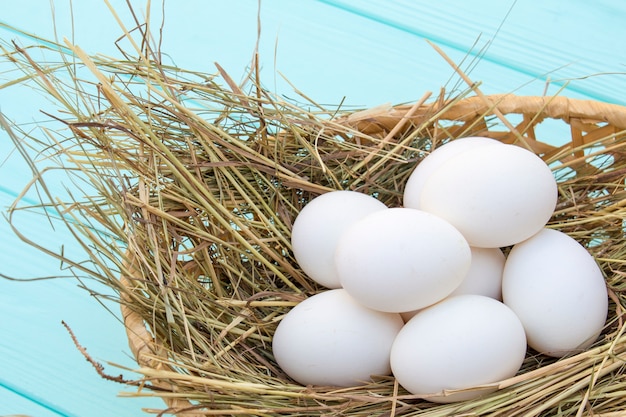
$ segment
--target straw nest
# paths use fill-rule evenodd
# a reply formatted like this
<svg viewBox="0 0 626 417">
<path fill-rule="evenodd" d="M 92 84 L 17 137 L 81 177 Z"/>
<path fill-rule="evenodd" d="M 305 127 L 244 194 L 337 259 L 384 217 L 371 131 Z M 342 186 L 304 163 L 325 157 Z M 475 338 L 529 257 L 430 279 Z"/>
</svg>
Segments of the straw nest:
<svg viewBox="0 0 626 417">
<path fill-rule="evenodd" d="M 205 415 L 495 416 L 618 415 L 626 405 L 626 375 L 623 362 L 626 345 L 623 320 L 626 252 L 624 235 L 626 159 L 626 107 L 555 97 L 486 96 L 457 68 L 469 87 L 465 92 L 420 100 L 414 104 L 354 111 L 324 108 L 311 101 L 299 103 L 278 98 L 262 87 L 255 66 L 243 83 L 235 83 L 220 67 L 214 76 L 161 65 L 149 50 L 135 59 L 117 60 L 88 55 L 69 43 L 58 63 L 35 63 L 28 50 L 16 47 L 3 54 L 27 75 L 21 81 L 32 80 L 62 108 L 59 129 L 48 130 L 45 142 L 12 127 L 17 145 L 34 149 L 39 160 L 79 177 L 86 196 L 62 202 L 50 195 L 46 210 L 54 209 L 89 253 L 89 259 L 67 259 L 66 255 L 48 252 L 63 259 L 79 275 L 92 277 L 117 292 L 131 348 L 138 362 L 139 390 L 125 394 L 163 397 L 167 408 L 161 412 L 195 417 Z M 290 249 L 290 232 L 295 216 L 313 198 L 330 190 L 349 189 L 371 194 L 389 206 L 400 206 L 403 185 L 414 167 L 430 151 L 451 139 L 478 134 L 532 149 L 552 167 L 559 184 L 559 204 L 548 226 L 562 230 L 586 246 L 604 271 L 611 299 L 608 322 L 599 340 L 585 352 L 558 360 L 529 351 L 519 375 L 496 384 L 499 390 L 476 400 L 439 405 L 408 394 L 390 377 L 381 377 L 364 386 L 346 388 L 301 386 L 289 379 L 276 365 L 271 352 L 272 335 L 280 319 L 294 305 L 321 290 L 299 268 Z M 541 136 L 541 124 L 558 119 L 565 127 L 561 145 Z M 45 172 L 32 183 L 45 186 Z M 17 202 L 10 215 L 15 215 L 22 203 Z"/>
</svg>

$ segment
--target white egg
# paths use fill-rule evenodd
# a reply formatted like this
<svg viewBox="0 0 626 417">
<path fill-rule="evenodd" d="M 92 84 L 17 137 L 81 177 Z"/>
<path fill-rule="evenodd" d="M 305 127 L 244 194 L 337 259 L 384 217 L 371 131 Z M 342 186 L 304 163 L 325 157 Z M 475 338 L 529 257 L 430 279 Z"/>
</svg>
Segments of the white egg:
<svg viewBox="0 0 626 417">
<path fill-rule="evenodd" d="M 515 375 L 524 361 L 526 350 L 526 340 L 522 324 L 512 310 L 497 300 L 479 295 L 460 295 L 451 297 L 421 311 L 407 322 L 394 341 L 390 356 L 392 371 L 399 384 L 412 394 L 425 396 L 428 401 L 445 403 L 472 399 L 496 389 L 478 386 L 495 383 Z M 448 394 L 448 390 L 466 390 Z"/>
<path fill-rule="evenodd" d="M 420 198 L 423 187 L 429 176 L 438 168 L 450 158 L 467 150 L 487 145 L 494 145 L 503 144 L 499 141 L 494 139 L 483 137 L 467 137 L 448 142 L 434 150 L 423 159 L 416 167 L 409 177 L 405 185 L 403 196 L 403 203 L 405 207 L 420 209 Z"/>
<path fill-rule="evenodd" d="M 554 210 L 557 199 L 557 184 L 549 167 L 534 153 L 515 145 L 504 145 L 500 146 L 483 146 L 465 151 L 449 159 L 431 174 L 424 185 L 421 195 L 421 209 L 437 215 L 451 223 L 464 235 L 471 246 L 492 248 L 509 246 L 527 239 L 546 225 Z"/>
<path fill-rule="evenodd" d="M 452 292 L 450 296 L 465 294 L 474 294 L 487 296 L 501 301 L 501 288 L 503 271 L 506 258 L 501 249 L 497 248 L 483 248 L 471 247 L 471 260 L 470 269 L 459 286 Z"/>
<path fill-rule="evenodd" d="M 291 234 L 292 249 L 297 262 L 301 268 L 311 279 L 328 288 L 340 288 L 340 283 L 336 274 L 333 259 L 338 238 L 347 227 L 366 215 L 387 208 L 384 204 L 373 197 L 366 194 L 347 190 L 329 192 L 321 195 L 309 202 L 300 212 L 294 222 Z"/>
<path fill-rule="evenodd" d="M 281 369 L 296 381 L 303 385 L 355 386 L 369 382 L 372 375 L 390 375 L 389 355 L 393 340 L 404 324 L 401 318 L 398 314 L 380 312 L 369 309 L 356 302 L 342 289 L 335 289 L 319 293 L 298 304 L 283 317 L 274 333 L 272 346 L 274 356 Z"/>
<path fill-rule="evenodd" d="M 518 315 L 526 330 L 529 346 L 542 353 L 557 357 L 578 352 L 588 347 L 598 338 L 605 323 L 608 311 L 608 297 L 606 285 L 601 271 L 595 260 L 583 246 L 566 234 L 556 230 L 546 228 L 527 240 L 513 247 L 508 256 L 504 267 L 502 287 L 503 301 Z"/>
<path fill-rule="evenodd" d="M 366 216 L 345 230 L 337 245 L 335 260 L 338 276 L 343 287 L 359 302 L 372 309 L 390 312 L 402 312 L 426 307 L 446 297 L 459 285 L 469 268 L 471 260 L 470 248 L 463 236 L 451 225 L 435 215 L 411 208 L 389 208 Z"/>
</svg>

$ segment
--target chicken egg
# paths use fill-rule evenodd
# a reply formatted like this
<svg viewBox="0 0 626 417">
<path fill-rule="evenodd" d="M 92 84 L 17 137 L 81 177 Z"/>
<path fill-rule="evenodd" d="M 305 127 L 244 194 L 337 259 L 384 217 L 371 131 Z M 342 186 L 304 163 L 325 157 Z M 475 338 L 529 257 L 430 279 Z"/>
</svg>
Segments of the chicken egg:
<svg viewBox="0 0 626 417">
<path fill-rule="evenodd" d="M 468 294 L 450 297 L 421 311 L 408 321 L 398 334 L 392 346 L 390 358 L 392 371 L 399 384 L 412 394 L 419 395 L 432 402 L 445 403 L 473 399 L 496 389 L 492 384 L 515 375 L 524 361 L 527 344 L 523 326 L 513 311 L 502 303 L 489 297 Z"/>
<path fill-rule="evenodd" d="M 420 208 L 441 217 L 449 222 L 463 234 L 471 246 L 493 248 L 499 248 L 512 245 L 528 238 L 545 226 L 555 209 L 557 198 L 557 186 L 556 181 L 550 169 L 543 160 L 533 153 L 519 146 L 502 144 L 501 146 L 483 146 L 467 150 L 447 160 L 427 178 L 422 190 Z"/>
<path fill-rule="evenodd" d="M 398 207 L 371 213 L 347 228 L 338 241 L 335 257 L 336 268 L 342 287 L 359 302 L 372 309 L 389 312 L 402 312 L 423 308 L 445 298 L 459 285 L 470 267 L 471 257 L 470 247 L 459 231 L 442 219 L 430 213 L 415 209 Z"/>
<path fill-rule="evenodd" d="M 380 312 L 369 309 L 356 302 L 344 289 L 333 289 L 316 294 L 299 303 L 285 315 L 279 323 L 273 337 L 272 347 L 274 356 L 280 368 L 292 378 L 303 385 L 355 386 L 370 382 L 372 375 L 390 375 L 389 355 L 393 341 L 403 325 L 403 321 L 398 314 Z"/>
<path fill-rule="evenodd" d="M 514 246 L 509 253 L 504 267 L 502 285 L 503 300 L 519 317 L 526 330 L 529 346 L 541 353 L 557 357 L 579 352 L 590 346 L 600 335 L 608 314 L 608 294 L 602 272 L 595 260 L 587 250 L 575 240 L 566 234 L 556 230 L 545 228 L 534 236 Z"/>
</svg>

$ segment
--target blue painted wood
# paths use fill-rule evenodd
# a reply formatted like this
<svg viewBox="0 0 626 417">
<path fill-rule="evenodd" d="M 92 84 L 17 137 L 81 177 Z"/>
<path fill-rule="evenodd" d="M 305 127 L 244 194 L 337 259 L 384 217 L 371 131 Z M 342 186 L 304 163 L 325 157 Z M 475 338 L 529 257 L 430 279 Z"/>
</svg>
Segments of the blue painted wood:
<svg viewBox="0 0 626 417">
<path fill-rule="evenodd" d="M 107 361 L 114 361 L 120 364 L 133 367 L 123 329 L 118 319 L 117 306 L 109 303 L 116 315 L 109 313 L 92 297 L 78 286 L 79 282 L 70 277 L 31 283 L 0 280 L 0 387 L 0 415 L 15 411 L 13 401 L 18 394 L 22 401 L 30 400 L 38 407 L 63 416 L 87 416 L 89 410 L 98 410 L 98 415 L 134 416 L 142 406 L 162 405 L 155 401 L 116 400 L 117 393 L 136 389 L 103 380 L 77 350 L 62 324 L 63 320 L 71 327 L 79 341 L 93 358 L 106 366 L 106 371 L 112 375 L 120 375 L 120 369 L 107 365 Z M 1 271 L 20 278 L 36 277 L 62 273 L 57 262 L 42 256 L 15 239 L 11 239 L 5 223 L 0 225 L 0 236 L 10 237 L 4 240 Z M 22 232 L 32 235 L 46 231 L 46 235 L 41 237 L 41 243 L 49 247 L 59 247 L 63 242 L 72 251 L 71 237 L 63 231 L 52 231 L 41 223 L 41 215 L 24 215 L 17 225 Z M 94 291 L 105 293 L 111 291 L 86 282 Z M 6 194 L 0 194 L 0 202 L 3 206 L 9 203 Z M 127 379 L 134 379 L 135 375 L 125 372 Z M 29 409 L 20 411 L 27 414 Z"/>
<path fill-rule="evenodd" d="M 297 97 L 278 72 L 316 101 L 334 106 L 345 97 L 347 105 L 368 107 L 388 102 L 395 103 L 416 101 L 426 91 L 437 93 L 441 86 L 462 88 L 449 65 L 426 43 L 427 38 L 437 43 L 477 81 L 483 81 L 482 89 L 487 93 L 515 91 L 519 94 L 541 95 L 549 83 L 548 93 L 553 93 L 571 79 L 565 94 L 572 97 L 592 98 L 624 104 L 626 51 L 619 42 L 626 32 L 623 22 L 626 4 L 605 0 L 593 2 L 556 0 L 548 3 L 526 0 L 498 2 L 453 0 L 444 2 L 397 0 L 387 2 L 346 0 L 299 1 L 275 0 L 262 3 L 262 37 L 260 47 L 264 85 L 290 97 Z M 133 366 L 118 317 L 106 311 L 72 279 L 23 283 L 0 280 L 0 415 L 21 413 L 36 416 L 139 416 L 141 407 L 161 407 L 160 401 L 117 398 L 118 391 L 133 389 L 101 380 L 75 349 L 60 322 L 66 320 L 94 358 Z M 163 50 L 171 62 L 185 68 L 214 72 L 213 62 L 219 62 L 236 80 L 242 78 L 256 43 L 257 1 L 226 2 L 190 0 L 183 2 L 167 2 Z M 113 42 L 121 35 L 103 1 L 74 2 L 74 40 L 89 53 L 118 54 Z M 61 273 L 58 263 L 36 252 L 15 237 L 4 220 L 0 219 L 0 273 L 21 277 L 46 276 Z M 0 89 L 0 111 L 27 130 L 43 119 L 40 109 L 53 109 L 48 100 L 26 88 Z M 4 132 L 0 131 L 0 207 L 4 210 L 32 176 Z M 0 19 L 49 39 L 54 35 L 50 9 L 35 0 L 23 0 L 1 10 Z M 73 250 L 72 239 L 63 229 L 53 233 L 41 216 L 24 215 L 18 224 L 30 236 L 38 236 L 50 248 Z M 55 2 L 58 35 L 73 38 L 69 3 Z M 0 39 L 27 45 L 33 41 L 0 28 Z M 114 0 L 113 4 L 130 27 L 124 0 Z M 17 75 L 0 64 L 0 84 Z M 159 25 L 159 7 L 153 7 L 153 21 Z M 133 1 L 140 15 L 145 1 Z M 56 184 L 53 191 L 63 194 L 62 184 Z M 480 60 L 473 57 L 488 46 Z"/>
<path fill-rule="evenodd" d="M 46 399 L 38 396 L 27 389 L 15 385 L 6 381 L 0 381 L 0 399 L 2 399 L 3 411 L 7 415 L 23 415 L 25 409 L 29 413 L 38 417 L 62 417 L 71 416 L 72 414 L 58 405 L 53 403 Z"/>
<path fill-rule="evenodd" d="M 494 92 L 505 92 L 520 85 L 511 84 L 522 77 L 528 80 L 535 78 L 545 83 L 549 78 L 556 88 L 569 82 L 568 92 L 595 99 L 623 104 L 626 100 L 614 91 L 626 88 L 624 69 L 626 53 L 618 44 L 623 31 L 621 24 L 626 8 L 623 2 L 602 1 L 593 3 L 561 0 L 539 3 L 535 1 L 510 1 L 494 2 L 486 0 L 472 1 L 453 0 L 433 6 L 432 2 L 401 0 L 391 2 L 336 0 L 321 0 L 326 4 L 381 25 L 394 28 L 417 38 L 430 39 L 459 59 L 470 51 L 471 56 L 481 55 L 480 62 L 472 72 L 474 79 L 492 83 L 499 89 Z M 511 80 L 507 79 L 513 72 L 516 76 Z M 412 62 L 407 53 L 407 62 Z"/>
</svg>

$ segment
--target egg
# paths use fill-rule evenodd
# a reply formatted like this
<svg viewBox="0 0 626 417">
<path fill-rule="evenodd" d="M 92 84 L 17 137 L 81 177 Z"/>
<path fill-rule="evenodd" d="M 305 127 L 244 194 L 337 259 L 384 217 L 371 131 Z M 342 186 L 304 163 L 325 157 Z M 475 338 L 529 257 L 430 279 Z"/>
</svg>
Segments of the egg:
<svg viewBox="0 0 626 417">
<path fill-rule="evenodd" d="M 280 368 L 293 379 L 303 385 L 325 385 L 346 387 L 364 384 L 370 381 L 372 375 L 390 375 L 389 355 L 393 341 L 403 325 L 401 317 L 397 314 L 380 312 L 369 309 L 358 303 L 343 289 L 333 289 L 316 294 L 299 303 L 284 316 L 276 328 L 272 344 L 273 354 Z"/>
<path fill-rule="evenodd" d="M 450 295 L 473 294 L 482 295 L 501 300 L 501 294 L 502 276 L 506 257 L 500 248 L 483 248 L 471 247 L 471 260 L 470 269 L 463 279 L 461 283 Z"/>
<path fill-rule="evenodd" d="M 438 147 L 425 157 L 415 168 L 407 180 L 403 194 L 403 203 L 405 207 L 420 209 L 420 198 L 423 187 L 426 181 L 431 174 L 445 162 L 452 157 L 470 149 L 487 145 L 496 145 L 503 144 L 499 141 L 494 139 L 483 137 L 467 137 L 448 142 Z"/>
<path fill-rule="evenodd" d="M 467 150 L 448 159 L 427 178 L 421 193 L 420 208 L 441 217 L 449 222 L 463 234 L 471 246 L 492 248 L 509 246 L 527 239 L 543 228 L 551 217 L 557 203 L 557 186 L 556 181 L 549 167 L 535 154 L 519 146 L 502 144 L 501 146 L 483 146 Z"/>
<path fill-rule="evenodd" d="M 524 361 L 526 350 L 526 340 L 523 326 L 513 311 L 501 302 L 488 297 L 468 294 L 450 297 L 421 311 L 408 321 L 398 334 L 392 346 L 390 357 L 392 371 L 399 384 L 412 394 L 419 395 L 432 402 L 445 403 L 472 399 L 495 390 L 492 384 L 515 375 Z M 455 393 L 449 390 L 463 390 Z"/>
<path fill-rule="evenodd" d="M 557 357 L 579 352 L 588 347 L 598 338 L 605 323 L 608 312 L 608 294 L 602 272 L 595 260 L 585 248 L 565 233 L 551 229 L 545 228 L 538 233 L 525 241 L 514 246 L 507 257 L 503 273 L 502 290 L 503 300 L 519 317 L 526 331 L 529 346 L 541 353 Z"/>
<path fill-rule="evenodd" d="M 384 204 L 372 196 L 358 192 L 346 190 L 339 190 L 323 194 L 313 199 L 300 211 L 293 224 L 291 235 L 291 243 L 294 256 L 298 264 L 308 277 L 327 288 L 339 288 L 340 284 L 335 269 L 333 259 L 338 239 L 342 232 L 350 225 L 366 215 L 387 208 Z"/>
<path fill-rule="evenodd" d="M 346 229 L 338 241 L 335 257 L 336 270 L 343 288 L 359 302 L 372 309 L 388 312 L 402 312 L 423 308 L 444 298 L 458 286 L 469 269 L 471 260 L 470 247 L 460 232 L 447 222 L 432 214 L 416 209 L 397 207 L 371 213 Z"/>
</svg>

